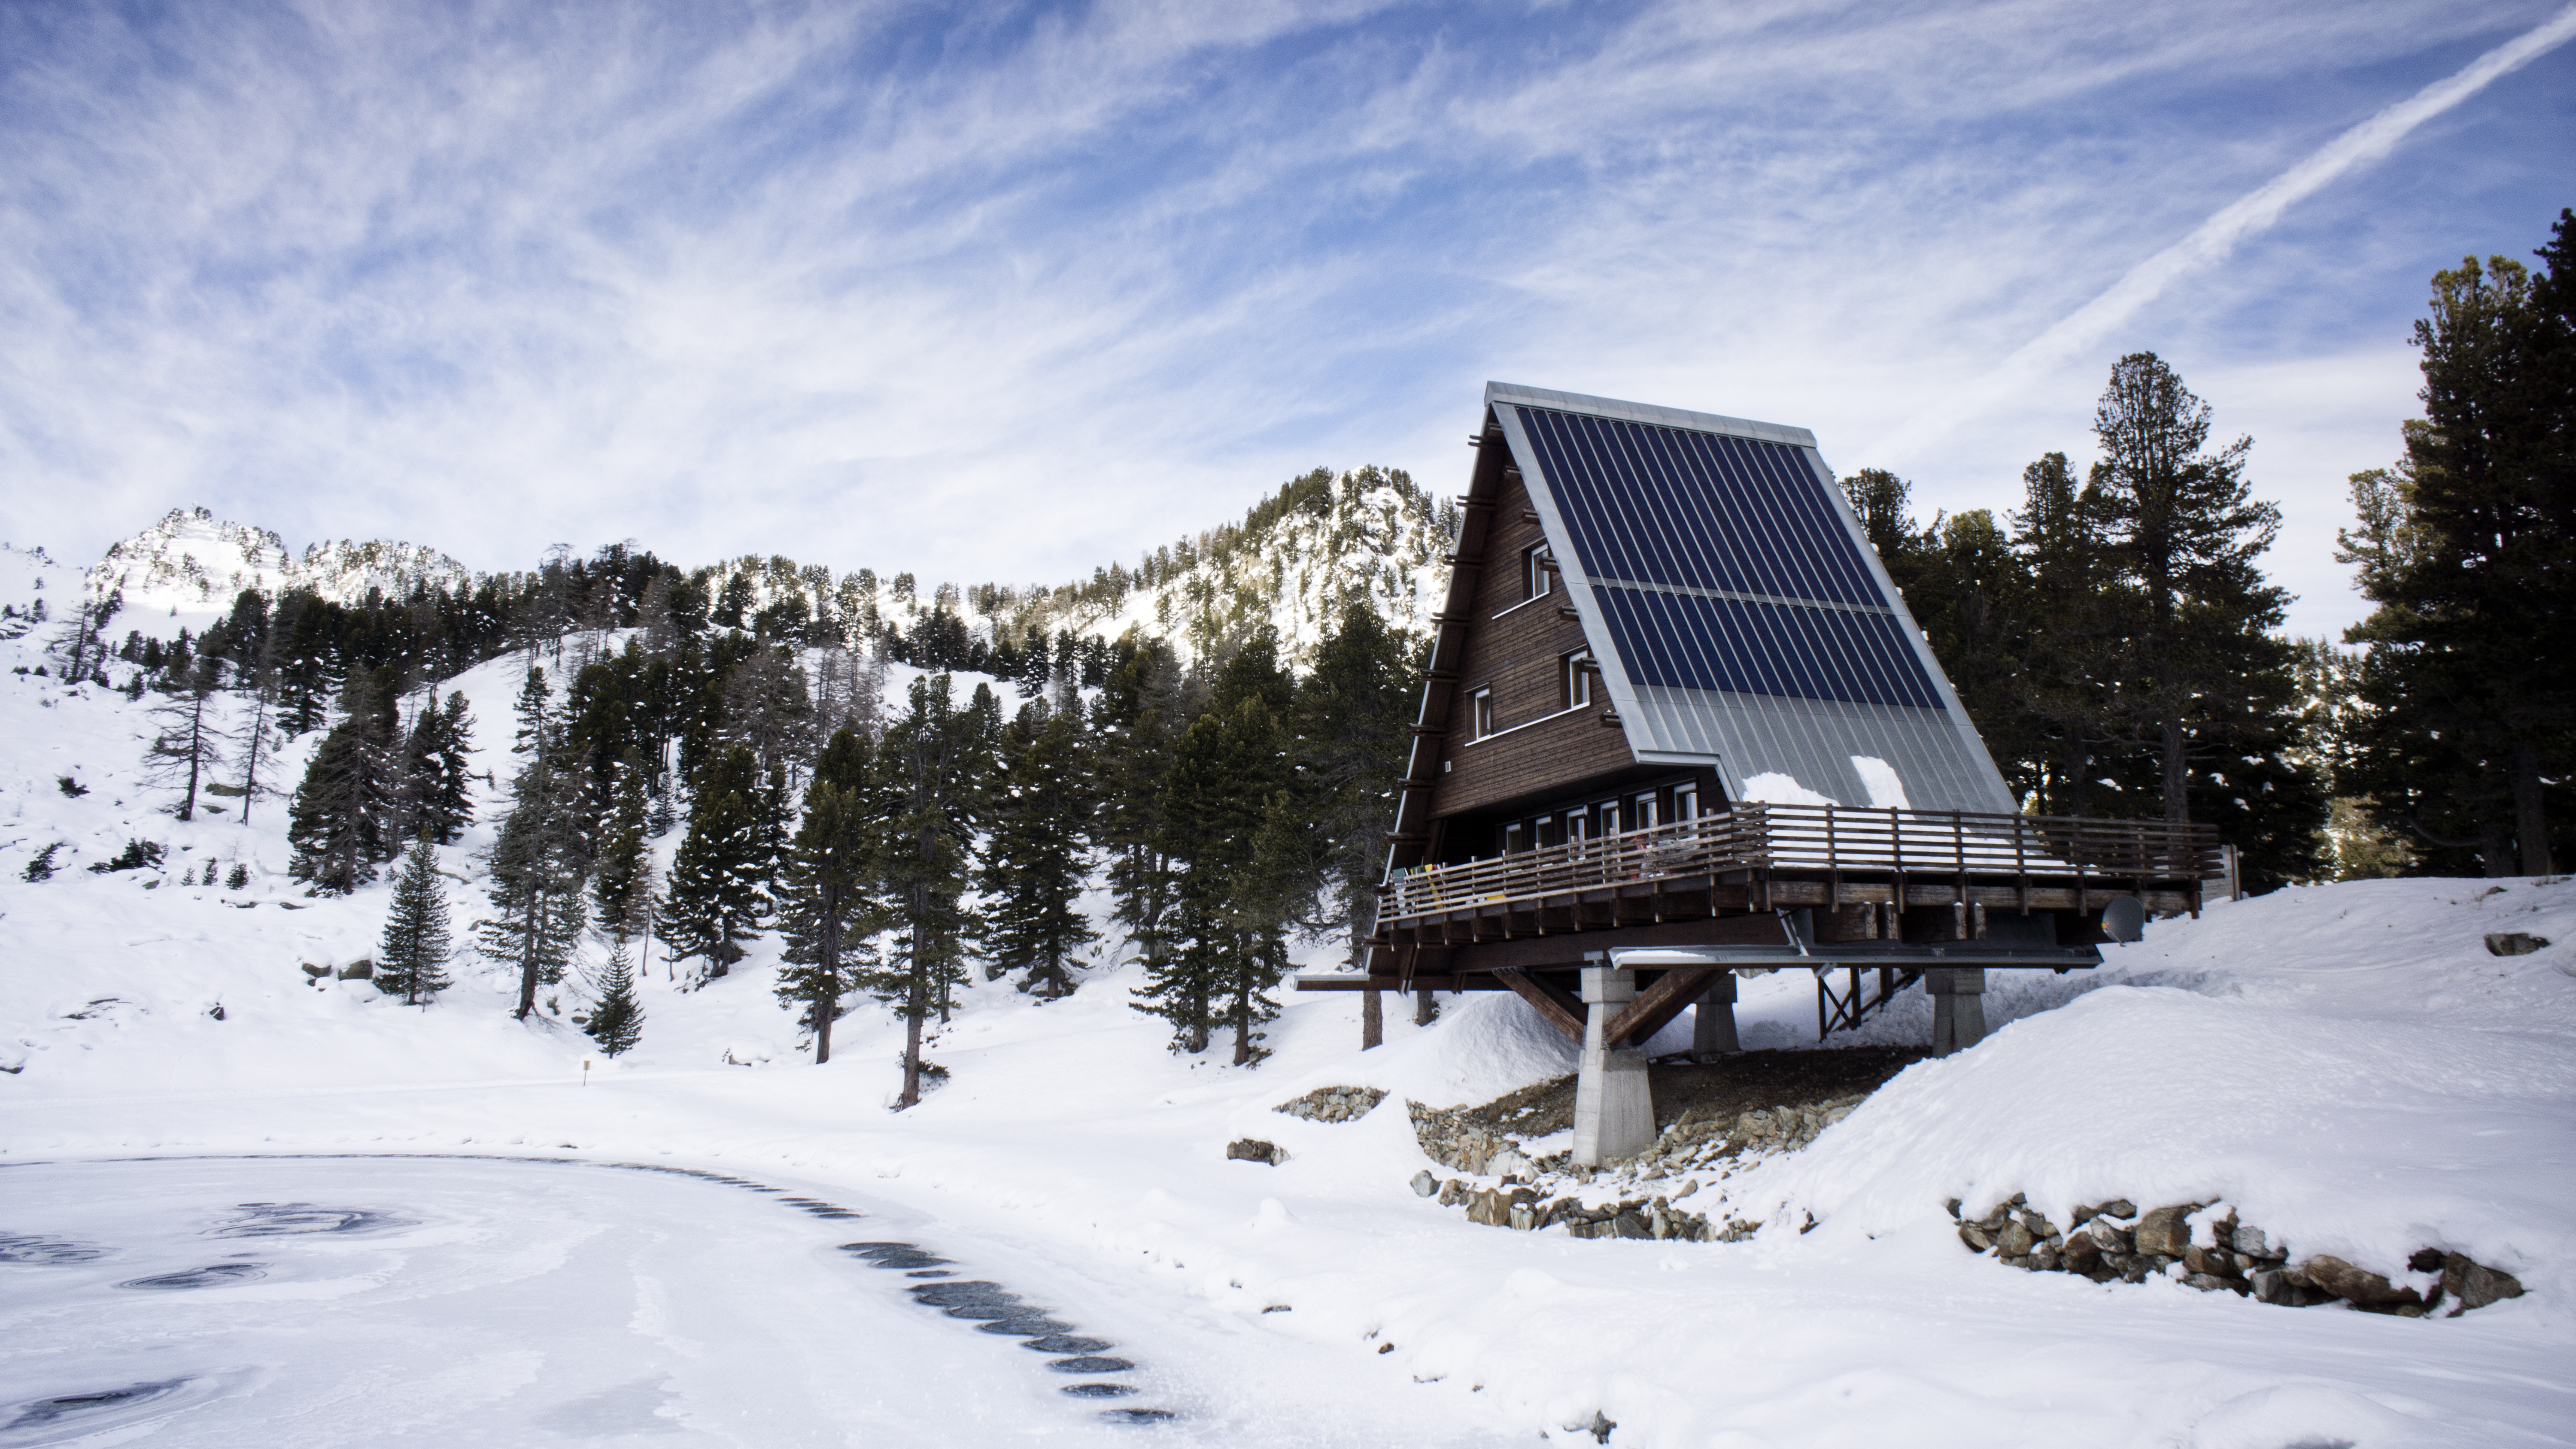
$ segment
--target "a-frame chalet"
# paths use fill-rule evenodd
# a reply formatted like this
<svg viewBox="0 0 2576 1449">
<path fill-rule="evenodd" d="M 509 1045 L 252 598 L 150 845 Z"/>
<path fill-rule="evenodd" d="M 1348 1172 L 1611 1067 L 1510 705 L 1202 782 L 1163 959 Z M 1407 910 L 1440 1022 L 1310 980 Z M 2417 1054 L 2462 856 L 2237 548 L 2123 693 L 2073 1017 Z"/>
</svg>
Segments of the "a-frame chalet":
<svg viewBox="0 0 2576 1449">
<path fill-rule="evenodd" d="M 2143 914 L 2194 911 L 2221 855 L 2209 828 L 2023 815 L 1805 429 L 1496 383 L 1488 385 L 1459 537 L 1401 794 L 1365 972 L 1303 978 L 1301 989 L 1514 990 L 1585 1045 L 1575 1154 L 1590 1163 L 1636 1151 L 1653 1134 L 1639 1045 L 1695 1004 L 1700 1050 L 1733 1050 L 1734 973 L 1789 967 L 1816 971 L 1821 1033 L 1852 1023 L 1918 978 L 1935 997 L 1935 1050 L 1958 1050 L 1981 1037 L 1985 971 L 2098 965 L 2097 942 L 2133 937 Z"/>
</svg>

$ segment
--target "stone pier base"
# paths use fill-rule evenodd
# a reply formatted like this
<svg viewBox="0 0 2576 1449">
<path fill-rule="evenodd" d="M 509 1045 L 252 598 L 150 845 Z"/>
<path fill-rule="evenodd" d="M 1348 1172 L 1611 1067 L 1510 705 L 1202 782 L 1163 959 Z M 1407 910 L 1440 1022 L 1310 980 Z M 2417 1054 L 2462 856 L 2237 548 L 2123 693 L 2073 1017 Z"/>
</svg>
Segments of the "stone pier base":
<svg viewBox="0 0 2576 1449">
<path fill-rule="evenodd" d="M 1925 989 L 1933 999 L 1934 1013 L 1932 1050 L 1935 1056 L 1944 1056 L 1975 1046 L 1987 1032 L 1982 1001 L 1986 972 L 1980 968 L 1934 968 L 1924 972 Z"/>
<path fill-rule="evenodd" d="M 1734 1008 L 1737 997 L 1737 978 L 1731 970 L 1719 974 L 1694 1006 L 1693 1056 L 1703 1058 L 1740 1051 Z"/>
<path fill-rule="evenodd" d="M 1575 1164 L 1594 1167 L 1642 1152 L 1656 1140 L 1645 1056 L 1641 1051 L 1611 1049 L 1606 1042 L 1606 1023 L 1636 995 L 1634 971 L 1610 967 L 1585 967 L 1581 972 L 1582 998 L 1587 1006 L 1587 1031 L 1578 1074 L 1571 1156 Z"/>
</svg>

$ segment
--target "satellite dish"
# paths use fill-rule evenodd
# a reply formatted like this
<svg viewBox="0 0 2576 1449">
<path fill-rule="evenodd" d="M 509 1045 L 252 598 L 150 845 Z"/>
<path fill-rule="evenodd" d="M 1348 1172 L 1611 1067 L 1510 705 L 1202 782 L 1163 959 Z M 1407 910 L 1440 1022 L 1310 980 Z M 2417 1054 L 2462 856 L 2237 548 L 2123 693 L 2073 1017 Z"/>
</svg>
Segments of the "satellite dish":
<svg viewBox="0 0 2576 1449">
<path fill-rule="evenodd" d="M 2108 902 L 2103 910 L 2101 924 L 2105 935 L 2113 942 L 2136 942 L 2142 938 L 2145 921 L 2144 906 L 2134 897 L 2117 897 Z"/>
</svg>

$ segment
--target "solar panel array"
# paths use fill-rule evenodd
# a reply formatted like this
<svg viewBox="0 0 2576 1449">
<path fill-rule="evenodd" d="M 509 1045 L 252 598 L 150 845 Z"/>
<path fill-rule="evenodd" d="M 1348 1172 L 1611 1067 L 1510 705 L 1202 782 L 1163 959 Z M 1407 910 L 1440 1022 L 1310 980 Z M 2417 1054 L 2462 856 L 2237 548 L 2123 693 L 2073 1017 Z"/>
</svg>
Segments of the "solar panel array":
<svg viewBox="0 0 2576 1449">
<path fill-rule="evenodd" d="M 1620 653 L 1638 684 L 1940 710 L 1943 701 L 1816 472 L 1798 450 L 1778 443 L 1521 405 L 1518 414 Z"/>
</svg>

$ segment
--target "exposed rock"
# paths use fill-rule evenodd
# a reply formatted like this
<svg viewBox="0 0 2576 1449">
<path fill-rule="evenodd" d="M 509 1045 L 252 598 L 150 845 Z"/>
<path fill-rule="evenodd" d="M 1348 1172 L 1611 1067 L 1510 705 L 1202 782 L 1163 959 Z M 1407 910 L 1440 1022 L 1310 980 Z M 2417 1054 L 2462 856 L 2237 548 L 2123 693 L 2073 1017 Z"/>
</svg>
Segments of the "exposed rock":
<svg viewBox="0 0 2576 1449">
<path fill-rule="evenodd" d="M 2126 1255 L 2135 1251 L 2133 1236 L 2129 1230 L 2106 1216 L 2096 1215 L 2083 1229 L 2084 1234 L 2093 1240 L 2104 1254 Z"/>
<path fill-rule="evenodd" d="M 327 965 L 318 965 L 310 963 L 299 963 L 301 971 L 309 977 L 316 981 L 329 978 L 333 975 L 333 968 Z"/>
<path fill-rule="evenodd" d="M 2498 1270 L 2480 1265 L 2461 1254 L 2453 1253 L 2445 1255 L 2442 1286 L 2445 1292 L 2458 1302 L 2451 1316 L 2504 1299 L 2522 1296 L 2525 1290 L 2516 1277 Z"/>
<path fill-rule="evenodd" d="M 2492 956 L 2506 957 L 2531 954 L 2551 944 L 2548 938 L 2522 932 L 2488 933 L 2484 938 L 2486 948 Z"/>
<path fill-rule="evenodd" d="M 361 959 L 340 968 L 336 976 L 341 980 L 372 980 L 374 973 L 374 966 L 372 961 Z"/>
<path fill-rule="evenodd" d="M 1245 1138 L 1229 1143 L 1226 1154 L 1228 1160 L 1241 1160 L 1257 1162 L 1275 1166 L 1287 1160 L 1287 1154 L 1272 1143 L 1257 1139 Z"/>
<path fill-rule="evenodd" d="M 1331 1123 L 1353 1121 L 1366 1115 L 1388 1095 L 1382 1089 L 1354 1086 L 1337 1086 L 1318 1089 L 1276 1107 L 1275 1111 L 1303 1119 Z"/>
<path fill-rule="evenodd" d="M 2389 1311 L 2408 1306 L 2423 1307 L 2422 1295 L 2412 1288 L 2394 1285 L 2386 1278 L 2332 1255 L 2315 1255 L 2300 1263 L 2300 1272 L 2313 1286 L 2362 1308 L 2375 1311 Z"/>
<path fill-rule="evenodd" d="M 2099 1205 L 2094 1211 L 2095 1215 L 2124 1219 L 2131 1219 L 2137 1216 L 2137 1209 L 2131 1200 L 2122 1198 L 2112 1200 Z"/>
<path fill-rule="evenodd" d="M 1451 1178 L 1441 1185 L 1437 1199 L 1439 1206 L 1452 1207 L 1466 1201 L 1474 1190 L 1463 1179 Z"/>
<path fill-rule="evenodd" d="M 1486 1173 L 1493 1158 L 1513 1145 L 1507 1138 L 1469 1122 L 1462 1113 L 1431 1108 L 1410 1100 L 1407 1105 L 1418 1144 L 1431 1160 L 1453 1170 L 1473 1174 Z"/>
<path fill-rule="evenodd" d="M 1996 1246 L 1999 1252 L 2008 1258 L 2026 1256 L 2037 1241 L 2037 1237 L 2017 1218 L 2007 1221 L 1996 1238 Z"/>
<path fill-rule="evenodd" d="M 2203 1204 L 2180 1204 L 2153 1209 L 2140 1218 L 2133 1232 L 2133 1240 L 2137 1252 L 2179 1259 L 2190 1243 L 2190 1231 L 2185 1219 Z"/>
<path fill-rule="evenodd" d="M 1411 1180 L 1410 1186 L 1417 1196 L 1430 1197 L 1439 1190 L 1438 1181 L 1427 1168 L 1418 1172 Z"/>
</svg>

